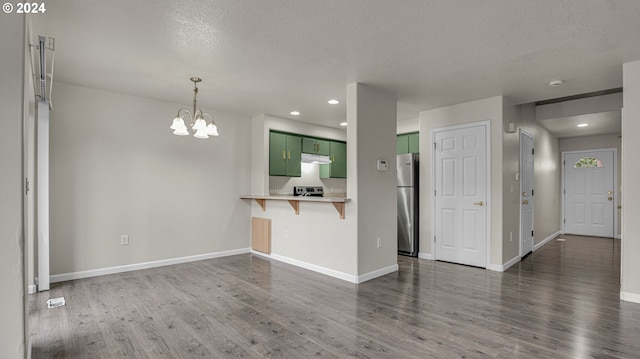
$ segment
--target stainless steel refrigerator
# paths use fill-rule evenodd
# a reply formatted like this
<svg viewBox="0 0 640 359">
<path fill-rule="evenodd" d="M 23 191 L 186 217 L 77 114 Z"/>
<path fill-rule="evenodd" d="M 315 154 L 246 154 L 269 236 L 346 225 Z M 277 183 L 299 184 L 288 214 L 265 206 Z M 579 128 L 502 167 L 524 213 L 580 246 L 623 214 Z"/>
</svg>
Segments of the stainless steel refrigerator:
<svg viewBox="0 0 640 359">
<path fill-rule="evenodd" d="M 397 187 L 397 219 L 398 223 L 397 227 L 398 235 L 398 254 L 417 257 L 418 253 L 418 228 L 418 213 L 419 203 L 418 199 L 419 159 L 419 154 L 402 154 L 397 156 L 397 174 L 398 178 Z"/>
</svg>

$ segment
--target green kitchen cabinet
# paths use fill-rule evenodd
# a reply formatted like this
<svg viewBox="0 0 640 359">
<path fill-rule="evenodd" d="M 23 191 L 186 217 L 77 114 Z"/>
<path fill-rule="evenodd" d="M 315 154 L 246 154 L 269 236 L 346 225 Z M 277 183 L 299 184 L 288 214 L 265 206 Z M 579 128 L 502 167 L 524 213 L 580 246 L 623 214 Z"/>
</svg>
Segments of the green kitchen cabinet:
<svg viewBox="0 0 640 359">
<path fill-rule="evenodd" d="M 269 151 L 269 176 L 278 176 L 301 177 L 301 161 L 302 137 L 293 135 L 275 132 L 270 132 Z"/>
<path fill-rule="evenodd" d="M 397 154 L 404 154 L 408 153 L 408 136 L 404 134 L 402 135 L 398 135 L 397 138 Z"/>
<path fill-rule="evenodd" d="M 413 132 L 415 133 L 410 133 L 397 135 L 397 154 L 415 153 L 419 153 L 419 132 Z"/>
<path fill-rule="evenodd" d="M 305 153 L 323 155 L 330 155 L 330 141 L 308 137 L 302 137 L 302 152 Z"/>
<path fill-rule="evenodd" d="M 331 141 L 330 144 L 330 158 L 333 162 L 330 164 L 325 164 L 321 165 L 319 170 L 320 174 L 320 178 L 346 178 L 347 172 L 347 157 L 346 144 L 345 142 Z"/>
<path fill-rule="evenodd" d="M 408 152 L 411 153 L 418 153 L 420 152 L 419 145 L 419 133 L 417 132 L 415 133 L 411 133 L 407 135 L 408 139 Z"/>
</svg>

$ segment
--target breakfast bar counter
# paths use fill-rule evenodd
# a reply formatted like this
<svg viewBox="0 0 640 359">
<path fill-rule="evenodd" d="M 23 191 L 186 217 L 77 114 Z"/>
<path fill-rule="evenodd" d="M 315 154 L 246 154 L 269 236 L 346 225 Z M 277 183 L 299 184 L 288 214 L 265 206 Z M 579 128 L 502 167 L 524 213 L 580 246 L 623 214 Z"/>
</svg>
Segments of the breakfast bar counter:
<svg viewBox="0 0 640 359">
<path fill-rule="evenodd" d="M 323 197 L 301 196 L 254 195 L 241 195 L 240 199 L 253 199 L 259 204 L 263 211 L 266 211 L 266 202 L 270 200 L 288 201 L 291 206 L 294 210 L 296 215 L 298 215 L 300 210 L 300 202 L 317 202 L 332 203 L 338 212 L 341 219 L 345 219 L 345 203 L 351 202 L 351 199 L 342 197 Z"/>
</svg>

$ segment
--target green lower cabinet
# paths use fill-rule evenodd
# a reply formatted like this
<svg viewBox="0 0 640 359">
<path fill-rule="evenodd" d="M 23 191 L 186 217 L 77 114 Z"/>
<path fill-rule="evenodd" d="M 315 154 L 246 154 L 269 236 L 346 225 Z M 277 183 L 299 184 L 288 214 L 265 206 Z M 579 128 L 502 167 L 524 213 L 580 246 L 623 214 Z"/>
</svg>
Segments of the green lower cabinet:
<svg viewBox="0 0 640 359">
<path fill-rule="evenodd" d="M 397 154 L 415 153 L 419 153 L 419 132 L 403 134 L 397 135 Z"/>
<path fill-rule="evenodd" d="M 320 178 L 346 178 L 347 172 L 347 160 L 346 143 L 340 142 L 330 141 L 330 157 L 333 163 L 320 165 L 319 172 Z"/>
<path fill-rule="evenodd" d="M 269 176 L 278 176 L 301 177 L 301 160 L 302 138 L 298 136 L 274 132 L 270 132 L 269 153 Z"/>
</svg>

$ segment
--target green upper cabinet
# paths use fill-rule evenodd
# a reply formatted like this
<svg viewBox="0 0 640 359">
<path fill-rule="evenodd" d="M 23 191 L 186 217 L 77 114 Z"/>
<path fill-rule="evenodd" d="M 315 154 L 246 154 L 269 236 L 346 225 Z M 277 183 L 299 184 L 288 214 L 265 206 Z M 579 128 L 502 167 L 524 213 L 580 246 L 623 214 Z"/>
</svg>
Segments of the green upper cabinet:
<svg viewBox="0 0 640 359">
<path fill-rule="evenodd" d="M 269 153 L 269 175 L 274 176 L 280 176 L 301 177 L 301 161 L 302 137 L 294 135 L 285 134 L 276 132 L 270 132 Z"/>
<path fill-rule="evenodd" d="M 347 172 L 347 160 L 346 143 L 344 142 L 330 141 L 330 158 L 333 162 L 330 164 L 326 164 L 320 165 L 320 178 L 346 178 Z"/>
<path fill-rule="evenodd" d="M 397 135 L 397 154 L 415 153 L 419 153 L 419 132 L 413 132 L 415 133 L 410 133 Z"/>
<path fill-rule="evenodd" d="M 324 155 L 330 155 L 330 141 L 307 137 L 302 137 L 302 152 L 305 153 Z"/>
<path fill-rule="evenodd" d="M 411 133 L 407 135 L 408 139 L 408 152 L 411 153 L 418 153 L 420 152 L 419 145 L 419 133 L 417 132 L 415 133 Z"/>
<path fill-rule="evenodd" d="M 406 135 L 398 135 L 397 138 L 397 154 L 404 154 L 408 153 L 408 136 Z"/>
</svg>

